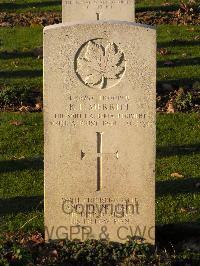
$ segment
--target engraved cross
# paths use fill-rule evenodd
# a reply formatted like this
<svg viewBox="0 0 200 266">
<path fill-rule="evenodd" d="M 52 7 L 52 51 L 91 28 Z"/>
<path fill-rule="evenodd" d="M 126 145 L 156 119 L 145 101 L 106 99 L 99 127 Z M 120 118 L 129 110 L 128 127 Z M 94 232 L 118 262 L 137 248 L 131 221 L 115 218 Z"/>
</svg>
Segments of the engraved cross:
<svg viewBox="0 0 200 266">
<path fill-rule="evenodd" d="M 103 165 L 103 156 L 106 155 L 113 155 L 117 158 L 115 159 L 119 159 L 119 152 L 117 151 L 114 153 L 103 153 L 103 136 L 104 132 L 96 132 L 97 136 L 97 191 L 100 191 L 102 187 L 102 179 Z M 81 161 L 86 156 L 86 152 L 85 154 L 81 149 Z"/>
</svg>

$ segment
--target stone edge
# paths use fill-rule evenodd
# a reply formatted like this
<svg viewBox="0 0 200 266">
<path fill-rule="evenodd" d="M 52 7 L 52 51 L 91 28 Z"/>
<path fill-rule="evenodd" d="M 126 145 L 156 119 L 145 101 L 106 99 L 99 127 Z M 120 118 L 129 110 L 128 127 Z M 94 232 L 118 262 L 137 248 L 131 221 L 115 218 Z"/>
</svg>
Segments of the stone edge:
<svg viewBox="0 0 200 266">
<path fill-rule="evenodd" d="M 67 26 L 84 25 L 107 25 L 105 24 L 112 25 L 122 25 L 135 26 L 148 29 L 155 31 L 156 31 L 156 27 L 144 24 L 133 22 L 127 21 L 109 20 L 96 21 L 92 20 L 87 20 L 89 21 L 78 21 L 62 23 L 47 26 L 42 30 L 45 31 L 53 29 L 60 28 Z"/>
</svg>

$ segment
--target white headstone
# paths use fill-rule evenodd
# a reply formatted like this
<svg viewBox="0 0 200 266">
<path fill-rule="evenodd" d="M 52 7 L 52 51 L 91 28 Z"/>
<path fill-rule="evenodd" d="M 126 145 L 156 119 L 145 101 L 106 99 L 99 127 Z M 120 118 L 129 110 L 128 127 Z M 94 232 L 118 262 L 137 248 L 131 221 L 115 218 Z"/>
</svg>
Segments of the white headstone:
<svg viewBox="0 0 200 266">
<path fill-rule="evenodd" d="M 155 209 L 155 124 L 156 66 L 156 31 L 150 27 L 138 24 L 118 21 L 108 22 L 68 23 L 50 26 L 44 28 L 44 110 L 45 144 L 45 233 L 47 240 L 65 238 L 71 239 L 102 238 L 122 242 L 126 240 L 128 235 L 144 237 L 148 242 L 154 243 Z"/>
</svg>

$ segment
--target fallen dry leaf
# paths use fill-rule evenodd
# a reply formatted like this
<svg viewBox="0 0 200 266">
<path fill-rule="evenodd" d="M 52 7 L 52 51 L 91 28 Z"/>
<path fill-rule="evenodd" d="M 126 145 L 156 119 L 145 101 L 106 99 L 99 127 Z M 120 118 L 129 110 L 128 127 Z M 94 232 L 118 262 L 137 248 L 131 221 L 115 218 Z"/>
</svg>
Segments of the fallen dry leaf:
<svg viewBox="0 0 200 266">
<path fill-rule="evenodd" d="M 183 53 L 182 56 L 185 57 L 188 55 L 185 53 Z"/>
<path fill-rule="evenodd" d="M 182 178 L 183 178 L 185 177 L 181 174 L 177 173 L 173 173 L 172 172 L 171 177 Z"/>
<path fill-rule="evenodd" d="M 168 2 L 164 2 L 166 3 L 163 3 L 160 5 L 165 6 L 170 6 L 172 4 Z"/>
<path fill-rule="evenodd" d="M 188 209 L 184 208 L 181 208 L 180 211 L 181 213 L 185 213 L 188 212 Z"/>
<path fill-rule="evenodd" d="M 200 35 L 198 35 L 194 37 L 195 40 L 199 40 L 200 39 Z"/>
<path fill-rule="evenodd" d="M 30 112 L 34 111 L 34 108 L 30 106 L 21 106 L 19 109 L 20 112 Z"/>
<path fill-rule="evenodd" d="M 186 208 L 182 207 L 181 209 L 180 207 L 180 212 L 183 213 L 194 213 L 198 212 L 198 208 L 192 207 Z"/>
<path fill-rule="evenodd" d="M 11 123 L 9 124 L 16 126 L 20 126 L 24 124 L 22 121 L 14 120 L 9 122 Z"/>
<path fill-rule="evenodd" d="M 158 51 L 159 54 L 163 56 L 169 54 L 168 50 L 165 48 L 159 48 Z"/>
<path fill-rule="evenodd" d="M 30 240 L 37 244 L 39 244 L 44 243 L 44 239 L 40 233 L 36 233 L 32 235 Z"/>
<path fill-rule="evenodd" d="M 168 103 L 166 105 L 166 111 L 168 114 L 171 113 L 175 113 L 175 110 L 174 105 L 172 100 L 168 101 Z"/>
<path fill-rule="evenodd" d="M 19 156 L 21 157 L 13 156 L 9 159 L 14 160 L 20 160 L 25 159 L 25 156 Z"/>
<path fill-rule="evenodd" d="M 42 104 L 43 103 L 36 103 L 35 106 L 35 110 L 37 111 L 41 111 L 43 107 Z"/>
</svg>

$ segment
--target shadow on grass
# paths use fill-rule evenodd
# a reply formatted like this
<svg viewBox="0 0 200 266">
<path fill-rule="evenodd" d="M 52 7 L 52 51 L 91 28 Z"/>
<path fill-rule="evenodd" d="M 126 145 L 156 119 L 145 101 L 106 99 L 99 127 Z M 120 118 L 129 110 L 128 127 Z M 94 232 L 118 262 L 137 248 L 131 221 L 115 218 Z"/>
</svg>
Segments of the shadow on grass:
<svg viewBox="0 0 200 266">
<path fill-rule="evenodd" d="M 42 76 L 42 70 L 20 70 L 16 71 L 0 71 L 0 78 L 12 78 L 29 77 L 38 77 Z"/>
<path fill-rule="evenodd" d="M 173 195 L 187 193 L 199 193 L 199 188 L 196 187 L 196 184 L 200 182 L 200 178 L 182 178 L 184 179 L 170 180 L 160 181 L 156 182 L 156 195 L 157 197 L 166 195 L 167 194 Z"/>
<path fill-rule="evenodd" d="M 181 86 L 190 86 L 194 84 L 194 83 L 198 81 L 199 82 L 200 82 L 200 78 L 199 77 L 197 78 L 198 77 L 195 77 L 191 78 L 183 78 L 170 80 L 170 79 L 163 80 L 159 80 L 157 81 L 157 85 L 158 91 L 159 89 L 162 85 L 168 83 L 166 84 L 170 84 L 174 86 L 174 88 L 179 88 Z"/>
<path fill-rule="evenodd" d="M 175 5 L 161 6 L 151 6 L 139 7 L 137 8 L 136 6 L 136 12 L 140 12 L 153 11 L 167 11 L 165 12 L 170 11 L 175 11 L 179 9 L 180 5 L 176 4 L 177 5 L 173 4 Z"/>
<path fill-rule="evenodd" d="M 200 153 L 200 145 L 199 143 L 197 144 L 184 145 L 166 146 L 158 146 L 157 149 L 157 158 L 160 158 L 168 156 L 183 155 L 187 155 L 196 154 Z"/>
<path fill-rule="evenodd" d="M 61 0 L 56 0 L 52 1 L 48 1 L 42 2 L 44 1 L 39 2 L 25 3 L 0 3 L 0 9 L 3 13 L 6 9 L 7 10 L 14 12 L 18 10 L 17 9 L 35 8 L 49 7 L 53 6 L 57 6 L 61 5 Z"/>
<path fill-rule="evenodd" d="M 42 157 L 40 158 L 26 159 L 14 160 L 4 161 L 0 161 L 0 173 L 4 173 L 17 171 L 21 171 L 27 169 L 38 170 L 43 169 L 43 159 Z"/>
<path fill-rule="evenodd" d="M 0 52 L 0 59 L 7 59 L 5 60 L 10 59 L 21 58 L 36 57 L 32 51 L 25 51 L 27 52 L 21 51 L 15 51 L 9 52 L 5 51 L 7 52 Z"/>
<path fill-rule="evenodd" d="M 186 66 L 200 65 L 200 57 L 194 57 L 196 58 L 192 58 L 178 59 L 170 60 L 171 63 L 172 61 L 172 65 L 170 67 Z M 170 66 L 166 65 L 165 64 L 166 61 L 158 61 L 157 63 L 157 67 L 168 67 Z"/>
<path fill-rule="evenodd" d="M 20 213 L 25 213 L 33 211 L 39 211 L 43 210 L 43 196 L 33 196 L 29 197 L 17 197 L 5 199 L 0 199 L 0 216 L 15 214 Z"/>
<path fill-rule="evenodd" d="M 200 45 L 200 41 L 198 40 L 172 40 L 174 41 L 166 42 L 158 42 L 158 48 L 167 48 L 177 46 L 181 47 L 188 46 L 198 46 Z"/>
<path fill-rule="evenodd" d="M 156 240 L 158 247 L 164 247 L 170 249 L 173 253 L 175 247 L 178 248 L 182 249 L 183 247 L 183 242 L 187 243 L 187 241 L 193 240 L 193 241 L 197 240 L 198 242 L 200 239 L 200 224 L 197 222 L 193 222 L 189 223 L 184 223 L 172 224 L 160 225 L 156 226 Z"/>
</svg>

